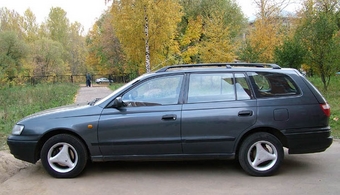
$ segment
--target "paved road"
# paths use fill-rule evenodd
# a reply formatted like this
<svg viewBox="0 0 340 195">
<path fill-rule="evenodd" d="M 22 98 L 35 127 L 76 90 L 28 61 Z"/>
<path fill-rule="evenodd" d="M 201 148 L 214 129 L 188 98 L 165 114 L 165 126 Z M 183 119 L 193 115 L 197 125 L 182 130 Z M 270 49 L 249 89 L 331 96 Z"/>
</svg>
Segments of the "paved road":
<svg viewBox="0 0 340 195">
<path fill-rule="evenodd" d="M 81 87 L 79 90 L 77 95 L 75 99 L 75 103 L 87 103 L 97 98 L 102 98 L 108 95 L 113 92 L 108 88 L 106 87 L 101 87 L 96 86 L 92 87 Z"/>
<path fill-rule="evenodd" d="M 3 195 L 37 195 L 57 195 L 80 194 L 84 195 L 91 194 L 111 194 L 129 195 L 133 194 L 144 195 L 156 195 L 160 194 L 171 195 L 198 195 L 202 194 L 206 195 L 235 194 L 297 194 L 301 195 L 306 194 L 310 195 L 319 194 L 340 194 L 340 140 L 335 140 L 331 147 L 323 153 L 299 155 L 286 155 L 284 162 L 278 174 L 271 177 L 252 177 L 245 174 L 238 164 L 233 161 L 210 161 L 160 162 L 126 162 L 92 163 L 87 166 L 84 173 L 78 177 L 73 179 L 57 179 L 50 177 L 41 165 L 40 161 L 35 165 L 29 165 L 24 167 L 16 174 L 4 182 L 0 184 L 0 194 Z M 100 90 L 93 88 L 81 88 L 86 94 L 90 94 L 92 90 Z"/>
</svg>

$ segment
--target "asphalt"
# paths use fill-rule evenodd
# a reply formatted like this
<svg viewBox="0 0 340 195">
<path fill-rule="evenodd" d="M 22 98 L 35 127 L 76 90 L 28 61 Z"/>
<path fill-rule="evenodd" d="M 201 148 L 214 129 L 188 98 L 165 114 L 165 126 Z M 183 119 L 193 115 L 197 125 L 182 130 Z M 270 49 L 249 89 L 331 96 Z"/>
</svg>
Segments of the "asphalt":
<svg viewBox="0 0 340 195">
<path fill-rule="evenodd" d="M 108 87 L 96 86 L 92 86 L 94 87 L 82 87 L 79 89 L 77 94 L 75 98 L 75 103 L 79 104 L 83 103 L 87 103 L 92 101 L 97 98 L 103 98 L 112 93 L 112 89 L 111 91 Z"/>
</svg>

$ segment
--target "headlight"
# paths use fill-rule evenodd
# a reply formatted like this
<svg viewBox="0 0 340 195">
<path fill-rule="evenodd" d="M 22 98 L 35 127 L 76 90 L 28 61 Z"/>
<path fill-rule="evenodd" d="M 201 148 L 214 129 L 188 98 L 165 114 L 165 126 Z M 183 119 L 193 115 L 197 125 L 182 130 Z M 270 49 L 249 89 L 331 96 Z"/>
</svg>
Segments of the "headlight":
<svg viewBox="0 0 340 195">
<path fill-rule="evenodd" d="M 22 125 L 15 125 L 12 130 L 12 134 L 15 135 L 20 135 L 24 129 L 24 126 Z"/>
</svg>

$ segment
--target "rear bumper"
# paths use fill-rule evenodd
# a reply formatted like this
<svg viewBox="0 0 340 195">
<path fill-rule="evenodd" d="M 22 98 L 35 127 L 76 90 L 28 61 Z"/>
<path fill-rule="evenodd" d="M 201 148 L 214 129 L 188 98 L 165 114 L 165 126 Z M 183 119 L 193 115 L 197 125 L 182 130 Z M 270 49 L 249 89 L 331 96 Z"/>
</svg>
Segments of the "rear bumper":
<svg viewBox="0 0 340 195">
<path fill-rule="evenodd" d="M 331 132 L 330 127 L 325 127 L 327 128 L 316 129 L 305 131 L 299 130 L 297 133 L 295 130 L 291 130 L 286 132 L 285 135 L 287 139 L 289 151 L 289 154 L 294 154 L 313 153 L 325 151 L 332 143 L 333 141 L 333 137 L 331 136 Z"/>
<path fill-rule="evenodd" d="M 11 154 L 13 154 L 15 158 L 32 163 L 36 163 L 38 159 L 36 153 L 36 151 L 37 141 L 26 141 L 13 139 L 11 135 L 7 140 L 7 143 L 9 147 Z"/>
</svg>

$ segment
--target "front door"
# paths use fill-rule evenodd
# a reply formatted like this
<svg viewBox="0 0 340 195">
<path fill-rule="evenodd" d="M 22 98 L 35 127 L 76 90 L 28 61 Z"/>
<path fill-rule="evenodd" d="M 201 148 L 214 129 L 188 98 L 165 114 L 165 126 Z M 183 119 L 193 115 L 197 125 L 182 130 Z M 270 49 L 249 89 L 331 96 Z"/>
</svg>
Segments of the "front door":
<svg viewBox="0 0 340 195">
<path fill-rule="evenodd" d="M 178 102 L 183 79 L 183 75 L 173 75 L 171 76 L 155 77 L 136 85 L 121 95 L 122 99 L 126 106 L 118 109 L 114 108 L 105 108 L 99 120 L 98 138 L 101 151 L 104 156 L 110 157 L 126 155 L 127 157 L 138 156 L 177 154 L 182 153 L 180 133 L 180 123 L 182 106 Z"/>
</svg>

